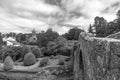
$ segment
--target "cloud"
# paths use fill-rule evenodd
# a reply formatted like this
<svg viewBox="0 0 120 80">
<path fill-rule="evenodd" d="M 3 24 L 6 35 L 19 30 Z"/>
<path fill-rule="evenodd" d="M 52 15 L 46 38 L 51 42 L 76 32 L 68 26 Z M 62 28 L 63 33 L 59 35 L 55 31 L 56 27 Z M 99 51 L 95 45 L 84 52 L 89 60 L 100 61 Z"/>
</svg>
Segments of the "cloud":
<svg viewBox="0 0 120 80">
<path fill-rule="evenodd" d="M 94 22 L 94 18 L 97 16 L 103 16 L 107 21 L 111 21 L 115 19 L 116 17 L 116 13 L 119 9 L 120 5 L 120 1 L 118 0 L 0 0 L 0 14 L 1 12 L 0 19 L 0 31 L 3 32 L 8 32 L 12 31 L 17 32 L 29 32 L 34 28 L 39 31 L 43 30 L 47 30 L 47 28 L 51 27 L 55 30 L 59 32 L 61 34 L 69 30 L 72 27 L 66 26 L 60 26 L 57 24 L 75 25 L 79 26 L 79 28 L 85 28 L 83 29 L 87 30 L 89 24 Z"/>
<path fill-rule="evenodd" d="M 89 25 L 89 24 L 94 22 L 94 18 L 97 16 L 100 16 L 105 18 L 108 22 L 114 20 L 116 17 L 116 13 L 120 8 L 119 9 L 120 5 L 120 1 L 118 0 L 69 0 L 66 4 L 65 2 L 66 10 L 70 11 L 68 12 L 72 12 L 76 13 L 76 11 L 79 15 L 77 18 L 76 15 L 74 16 L 70 19 L 64 22 L 64 23 L 69 24 L 76 25 L 74 24 L 79 25 L 82 27 L 86 30 L 87 30 L 87 29 Z"/>
<path fill-rule="evenodd" d="M 34 28 L 40 31 L 42 30 L 46 30 L 49 27 L 47 23 L 48 23 L 48 19 L 50 15 L 53 15 L 54 13 L 59 11 L 58 7 L 47 5 L 42 2 L 39 1 L 39 2 L 35 0 L 13 0 L 9 1 L 7 0 L 2 1 L 4 2 L 0 1 L 0 13 L 1 11 L 0 20 L 0 29 L 1 27 L 0 31 L 3 32 L 12 32 L 10 31 L 17 32 L 29 32 Z"/>
</svg>

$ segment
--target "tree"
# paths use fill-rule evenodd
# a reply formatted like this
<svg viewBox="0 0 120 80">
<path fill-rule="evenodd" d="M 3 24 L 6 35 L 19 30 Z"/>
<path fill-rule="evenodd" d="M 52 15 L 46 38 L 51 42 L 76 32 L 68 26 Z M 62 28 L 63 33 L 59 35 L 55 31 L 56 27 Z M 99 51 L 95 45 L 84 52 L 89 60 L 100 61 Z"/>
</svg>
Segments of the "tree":
<svg viewBox="0 0 120 80">
<path fill-rule="evenodd" d="M 62 37 L 63 36 L 59 36 L 55 41 L 56 44 L 59 45 L 64 46 L 67 42 L 66 38 Z"/>
<path fill-rule="evenodd" d="M 80 33 L 84 31 L 85 30 L 80 29 L 76 27 L 73 28 L 68 31 L 69 32 L 62 35 L 62 36 L 66 38 L 68 40 L 78 40 L 79 36 Z"/>
<path fill-rule="evenodd" d="M 79 35 L 82 31 L 83 32 L 85 31 L 77 28 L 76 29 L 74 36 L 74 40 L 78 40 L 79 39 Z"/>
<path fill-rule="evenodd" d="M 27 39 L 26 34 L 20 33 L 16 35 L 16 41 L 21 42 L 28 40 Z"/>
<path fill-rule="evenodd" d="M 20 38 L 21 40 L 22 41 L 26 41 L 26 35 L 24 34 L 22 34 Z"/>
<path fill-rule="evenodd" d="M 88 30 L 88 32 L 94 34 L 93 28 L 91 24 L 90 23 Z"/>
<path fill-rule="evenodd" d="M 117 18 L 114 20 L 110 22 L 108 22 L 102 17 L 98 17 L 97 15 L 94 19 L 94 24 L 92 25 L 90 25 L 89 30 L 90 33 L 94 33 L 95 32 L 97 38 L 98 37 L 105 37 L 111 34 L 112 34 L 116 33 L 120 31 L 120 26 L 119 28 L 120 24 L 120 10 L 118 10 L 118 12 L 116 14 Z M 95 31 L 93 31 L 94 29 Z"/>
<path fill-rule="evenodd" d="M 3 45 L 2 34 L 0 32 L 0 50 L 2 46 Z"/>
<path fill-rule="evenodd" d="M 16 33 L 12 32 L 11 31 L 8 35 L 11 37 L 15 37 L 16 35 Z"/>
<path fill-rule="evenodd" d="M 120 31 L 120 10 L 118 10 L 118 12 L 116 14 L 117 18 L 114 20 L 108 23 L 107 28 L 108 26 L 107 33 L 108 35 L 116 33 Z"/>
<path fill-rule="evenodd" d="M 55 39 L 60 35 L 58 33 L 54 31 L 50 28 L 45 32 L 41 33 L 40 32 L 37 36 L 38 39 L 37 42 L 39 45 L 39 47 L 46 47 L 49 41 L 54 41 L 54 39 Z"/>
<path fill-rule="evenodd" d="M 117 17 L 118 18 L 113 21 L 115 23 L 114 26 L 116 28 L 115 31 L 118 32 L 120 31 L 120 11 L 119 9 L 116 15 Z"/>
<path fill-rule="evenodd" d="M 114 26 L 117 25 L 112 21 L 110 22 L 109 22 L 107 26 L 108 28 L 106 34 L 107 32 L 107 36 L 111 34 L 113 34 L 119 31 L 120 30 L 116 30 L 118 29 Z"/>
<path fill-rule="evenodd" d="M 107 26 L 107 21 L 102 17 L 100 17 L 96 16 L 94 19 L 94 24 L 91 26 L 90 24 L 89 31 L 91 33 L 95 33 L 96 37 L 103 37 L 107 36 L 107 32 L 106 34 L 107 30 L 108 27 Z M 94 30 L 95 30 L 95 31 L 94 32 Z"/>
<path fill-rule="evenodd" d="M 21 37 L 22 33 L 20 33 L 16 35 L 16 40 L 17 42 L 21 42 Z"/>
<path fill-rule="evenodd" d="M 117 14 L 116 14 L 118 19 L 120 19 L 120 10 L 118 10 Z"/>
<path fill-rule="evenodd" d="M 47 48 L 49 49 L 55 47 L 56 45 L 57 44 L 53 41 L 49 41 L 48 45 L 47 43 Z"/>
</svg>

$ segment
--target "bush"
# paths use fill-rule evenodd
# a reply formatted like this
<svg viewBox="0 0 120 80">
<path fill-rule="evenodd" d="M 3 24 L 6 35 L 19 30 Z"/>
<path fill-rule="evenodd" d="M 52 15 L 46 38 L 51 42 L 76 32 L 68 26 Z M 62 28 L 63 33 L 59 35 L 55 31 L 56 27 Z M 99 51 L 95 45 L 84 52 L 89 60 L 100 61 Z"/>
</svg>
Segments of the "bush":
<svg viewBox="0 0 120 80">
<path fill-rule="evenodd" d="M 5 59 L 4 64 L 4 68 L 3 66 L 4 70 L 6 70 L 7 71 L 13 69 L 13 61 L 11 57 L 9 56 L 8 55 Z"/>
<path fill-rule="evenodd" d="M 27 53 L 31 52 L 31 48 L 28 46 L 23 46 L 23 50 L 22 48 L 23 52 L 22 57 L 23 59 L 24 57 Z"/>
<path fill-rule="evenodd" d="M 36 59 L 34 54 L 32 53 L 27 53 L 24 58 L 24 64 L 25 66 L 29 66 L 32 65 L 36 63 Z"/>
<path fill-rule="evenodd" d="M 59 59 L 58 64 L 59 65 L 64 65 L 64 59 Z"/>
<path fill-rule="evenodd" d="M 48 64 L 49 60 L 48 58 L 45 58 L 41 60 L 40 63 L 40 67 L 46 66 Z"/>
<path fill-rule="evenodd" d="M 2 57 L 4 61 L 6 57 L 6 56 L 10 56 L 13 60 L 14 61 L 18 60 L 22 58 L 24 58 L 24 54 L 23 49 L 25 48 L 18 46 L 12 46 L 8 47 L 9 46 L 5 47 L 1 50 L 2 52 Z"/>
<path fill-rule="evenodd" d="M 43 56 L 48 56 L 55 55 L 54 51 L 50 49 L 46 49 L 46 52 L 45 50 L 43 54 L 45 55 Z"/>
<path fill-rule="evenodd" d="M 48 50 L 49 49 L 56 46 L 56 43 L 52 41 L 50 41 L 47 45 Z"/>
<path fill-rule="evenodd" d="M 66 56 L 70 56 L 71 54 L 71 49 L 68 49 L 68 47 L 62 47 L 56 50 L 58 51 L 56 53 L 60 55 Z"/>
<path fill-rule="evenodd" d="M 41 51 L 39 48 L 34 48 L 33 47 L 32 52 L 35 56 L 37 58 L 39 58 L 43 56 L 43 55 Z"/>
<path fill-rule="evenodd" d="M 67 39 L 63 38 L 65 37 L 59 36 L 55 41 L 57 45 L 59 45 L 63 46 L 67 43 Z"/>
<path fill-rule="evenodd" d="M 51 54 L 50 59 L 55 59 L 55 57 L 56 56 L 52 55 Z"/>
</svg>

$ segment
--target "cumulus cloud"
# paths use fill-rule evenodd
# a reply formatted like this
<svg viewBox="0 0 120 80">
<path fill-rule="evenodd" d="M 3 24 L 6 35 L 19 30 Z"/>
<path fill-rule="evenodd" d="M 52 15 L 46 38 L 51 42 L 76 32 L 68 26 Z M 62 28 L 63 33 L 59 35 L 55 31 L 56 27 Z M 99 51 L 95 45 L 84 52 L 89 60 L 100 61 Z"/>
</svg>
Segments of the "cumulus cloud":
<svg viewBox="0 0 120 80">
<path fill-rule="evenodd" d="M 56 9 L 59 7 L 56 7 L 48 5 L 44 5 L 44 3 L 33 0 L 10 0 L 12 1 L 8 0 L 4 0 L 3 3 L 1 0 L 0 3 L 0 13 L 1 11 L 0 20 L 0 27 L 1 32 L 11 32 L 9 31 L 18 32 L 28 32 L 32 30 L 32 28 L 34 28 L 40 31 L 42 30 L 46 30 L 49 27 L 47 23 L 48 21 L 48 17 L 56 12 L 58 12 L 59 9 Z"/>
<path fill-rule="evenodd" d="M 89 24 L 94 22 L 94 17 L 99 16 L 103 16 L 107 21 L 111 21 L 115 19 L 116 17 L 116 13 L 119 9 L 120 5 L 120 1 L 118 0 L 0 0 L 0 14 L 1 12 L 0 19 L 0 31 L 3 32 L 11 32 L 9 31 L 18 32 L 29 32 L 34 28 L 39 31 L 43 30 L 47 30 L 47 28 L 51 27 L 55 30 L 59 32 L 60 34 L 64 33 L 70 29 L 72 27 L 77 26 L 80 28 L 85 28 L 83 29 L 87 30 Z M 73 26 L 70 26 L 71 24 Z M 61 24 L 62 26 L 59 25 Z M 69 26 L 67 26 L 68 24 Z"/>
<path fill-rule="evenodd" d="M 82 25 L 79 27 L 83 27 L 86 31 L 87 29 L 89 24 L 94 22 L 94 18 L 97 16 L 101 16 L 105 18 L 108 22 L 114 20 L 116 17 L 116 13 L 120 8 L 119 9 L 120 5 L 120 1 L 118 0 L 69 0 L 69 1 L 65 3 L 66 8 L 70 14 L 71 12 L 79 14 L 79 17 L 76 17 L 76 14 L 72 17 L 73 18 L 66 21 L 65 22 L 65 23 L 75 25 L 75 24 L 78 25 Z"/>
</svg>

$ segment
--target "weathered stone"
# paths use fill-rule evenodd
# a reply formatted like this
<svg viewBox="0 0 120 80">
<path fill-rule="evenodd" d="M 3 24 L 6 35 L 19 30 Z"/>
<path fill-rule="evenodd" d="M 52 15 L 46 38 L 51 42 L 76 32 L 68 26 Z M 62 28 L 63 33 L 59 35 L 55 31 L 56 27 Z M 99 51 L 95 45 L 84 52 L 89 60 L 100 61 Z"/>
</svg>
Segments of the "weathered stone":
<svg viewBox="0 0 120 80">
<path fill-rule="evenodd" d="M 120 32 L 118 32 L 113 34 L 112 34 L 106 37 L 109 38 L 120 39 Z"/>
<path fill-rule="evenodd" d="M 80 79 L 73 79 L 76 80 L 84 80 L 82 79 L 87 80 L 119 80 L 120 78 L 120 40 L 109 38 L 102 38 L 90 37 L 84 38 L 87 36 L 84 36 L 84 37 L 80 35 L 79 37 L 79 41 L 80 47 L 78 46 L 79 50 L 78 48 L 79 51 L 81 50 L 82 54 L 83 64 L 83 73 L 81 74 L 85 74 L 84 75 L 83 79 L 79 78 Z M 79 67 L 80 63 L 79 62 L 81 61 L 77 61 L 80 59 L 76 60 L 74 60 L 74 65 L 76 65 L 76 67 Z M 77 68 L 75 69 L 79 69 L 74 71 L 76 71 L 75 75 L 76 75 L 80 76 L 78 75 L 80 74 L 76 73 L 80 71 L 77 71 L 81 69 Z M 75 52 L 78 54 L 74 55 L 74 57 L 75 59 L 77 55 L 78 57 L 80 52 L 76 51 L 78 52 Z"/>
</svg>

